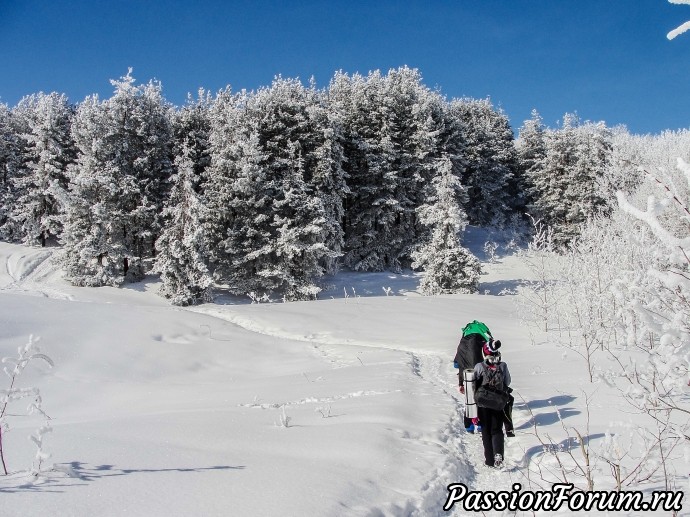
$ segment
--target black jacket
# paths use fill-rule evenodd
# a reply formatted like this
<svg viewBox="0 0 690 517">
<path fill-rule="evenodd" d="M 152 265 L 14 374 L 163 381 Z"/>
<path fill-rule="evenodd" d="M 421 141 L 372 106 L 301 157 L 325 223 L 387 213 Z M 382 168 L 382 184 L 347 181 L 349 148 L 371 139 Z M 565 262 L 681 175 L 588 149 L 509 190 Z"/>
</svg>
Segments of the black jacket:
<svg viewBox="0 0 690 517">
<path fill-rule="evenodd" d="M 456 355 L 454 360 L 459 369 L 459 382 L 460 386 L 464 385 L 464 381 L 463 370 L 468 369 L 474 369 L 476 364 L 482 362 L 484 358 L 482 353 L 482 349 L 485 342 L 484 338 L 479 334 L 471 334 L 461 338 L 457 350 Z"/>
</svg>

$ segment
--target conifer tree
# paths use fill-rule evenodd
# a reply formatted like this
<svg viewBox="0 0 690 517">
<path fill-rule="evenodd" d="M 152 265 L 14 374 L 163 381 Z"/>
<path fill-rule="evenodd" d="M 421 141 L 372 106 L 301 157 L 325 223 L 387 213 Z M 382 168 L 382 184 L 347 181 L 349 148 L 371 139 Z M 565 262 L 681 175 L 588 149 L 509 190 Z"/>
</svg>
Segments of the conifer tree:
<svg viewBox="0 0 690 517">
<path fill-rule="evenodd" d="M 533 200 L 530 210 L 534 218 L 540 220 L 554 231 L 553 240 L 557 247 L 564 246 L 575 234 L 568 223 L 573 207 L 567 202 L 566 193 L 571 178 L 571 174 L 577 159 L 575 153 L 577 139 L 576 128 L 579 123 L 576 117 L 570 114 L 565 115 L 561 129 L 549 131 L 546 136 L 546 154 L 540 169 L 534 170 L 529 176 L 532 187 Z"/>
<path fill-rule="evenodd" d="M 211 126 L 210 111 L 213 101 L 212 97 L 209 92 L 199 89 L 196 99 L 189 95 L 186 103 L 179 111 L 174 113 L 172 119 L 172 126 L 174 138 L 175 156 L 180 157 L 187 154 L 193 165 L 194 174 L 201 179 L 206 169 L 210 164 L 211 160 L 209 139 Z M 199 190 L 202 186 L 201 181 L 196 181 L 195 189 Z"/>
<path fill-rule="evenodd" d="M 11 241 L 15 239 L 18 233 L 14 222 L 10 217 L 10 211 L 16 201 L 16 192 L 13 181 L 21 164 L 21 148 L 18 131 L 13 121 L 13 114 L 7 105 L 0 103 L 0 239 Z"/>
<path fill-rule="evenodd" d="M 366 79 L 357 73 L 351 77 L 343 73 L 336 74 L 329 87 L 329 102 L 334 112 L 338 114 L 343 123 L 343 151 L 345 158 L 343 165 L 347 178 L 348 191 L 345 200 L 344 228 L 345 252 L 343 261 L 346 266 L 360 270 L 372 270 L 385 268 L 385 257 L 381 257 L 377 250 L 377 227 L 381 205 L 382 179 L 377 175 L 381 168 L 379 164 L 382 160 L 376 157 L 381 154 L 378 143 L 381 124 L 381 117 L 377 111 L 380 96 L 376 91 L 381 88 L 381 73 L 373 72 Z"/>
<path fill-rule="evenodd" d="M 49 240 L 56 240 L 62 232 L 62 218 L 66 199 L 67 181 L 67 167 L 75 161 L 76 151 L 70 130 L 74 110 L 64 95 L 40 93 L 23 98 L 18 107 L 18 111 L 23 114 L 25 131 L 22 137 L 26 143 L 21 167 L 13 179 L 16 196 L 10 215 L 24 244 L 45 246 Z"/>
<path fill-rule="evenodd" d="M 203 226 L 205 209 L 197 192 L 200 177 L 195 170 L 197 163 L 194 159 L 196 152 L 193 141 L 185 139 L 181 153 L 175 160 L 177 172 L 173 177 L 173 185 L 168 205 L 163 212 L 165 226 L 162 234 L 156 243 L 157 254 L 154 270 L 161 275 L 162 285 L 158 293 L 171 300 L 174 305 L 191 305 L 210 300 L 210 291 L 212 280 L 207 263 L 209 255 L 206 237 Z"/>
<path fill-rule="evenodd" d="M 449 111 L 461 121 L 464 132 L 466 166 L 461 179 L 462 183 L 467 188 L 468 198 L 466 209 L 470 224 L 481 225 L 504 225 L 509 217 L 520 205 L 522 201 L 514 199 L 520 188 L 520 181 L 516 178 L 517 160 L 512 131 L 507 116 L 500 110 L 496 110 L 488 99 L 478 100 L 465 98 L 451 101 Z"/>
<path fill-rule="evenodd" d="M 307 91 L 308 99 L 308 113 L 314 129 L 308 151 L 305 156 L 306 161 L 305 168 L 311 171 L 311 182 L 315 195 L 321 202 L 324 212 L 324 244 L 329 253 L 322 256 L 321 263 L 325 274 L 335 274 L 339 268 L 344 246 L 344 237 L 343 220 L 345 211 L 344 200 L 348 192 L 343 166 L 344 160 L 343 144 L 344 140 L 342 119 L 330 107 L 325 93 L 316 89 L 315 84 L 312 83 Z"/>
<path fill-rule="evenodd" d="M 587 122 L 579 126 L 578 131 L 579 136 L 576 151 L 578 157 L 577 166 L 573 174 L 573 181 L 571 182 L 572 198 L 577 200 L 577 206 L 579 211 L 578 224 L 598 215 L 609 215 L 613 200 L 607 198 L 607 193 L 604 188 L 603 181 L 610 163 L 610 158 L 612 150 L 612 133 L 603 122 Z"/>
<path fill-rule="evenodd" d="M 421 76 L 418 71 L 405 67 L 390 71 L 385 77 L 378 71 L 366 76 L 337 74 L 329 88 L 330 102 L 343 121 L 345 162 L 349 191 L 346 201 L 345 228 L 346 252 L 344 264 L 356 270 L 397 270 L 410 264 L 410 253 L 424 228 L 418 222 L 416 210 L 427 199 L 426 188 L 431 177 L 432 163 L 442 149 L 441 136 L 445 128 L 442 115 L 438 109 L 438 102 L 430 101 L 436 96 L 421 84 Z"/>
<path fill-rule="evenodd" d="M 342 191 L 344 185 L 339 153 L 331 121 L 324 112 L 313 89 L 306 89 L 299 81 L 277 78 L 271 86 L 252 93 L 243 92 L 235 96 L 225 92 L 217 99 L 213 109 L 211 139 L 212 157 L 206 188 L 211 217 L 209 226 L 212 237 L 216 277 L 237 293 L 280 291 L 287 299 L 306 299 L 315 297 L 319 290 L 315 282 L 339 253 L 340 227 L 336 219 L 342 212 Z"/>
<path fill-rule="evenodd" d="M 119 285 L 128 280 L 133 281 L 141 279 L 148 269 L 147 262 L 154 254 L 154 243 L 161 231 L 160 217 L 164 201 L 168 198 L 169 182 L 172 170 L 172 134 L 170 120 L 170 107 L 163 99 L 159 82 L 136 87 L 130 71 L 127 76 L 111 83 L 116 87 L 113 97 L 102 102 L 95 96 L 87 98 L 78 108 L 73 127 L 73 133 L 78 150 L 77 164 L 70 171 L 71 184 L 63 239 L 64 249 L 63 262 L 68 278 L 77 285 Z"/>
<path fill-rule="evenodd" d="M 582 224 L 596 215 L 605 214 L 609 202 L 606 198 L 606 191 L 602 188 L 601 181 L 611 152 L 610 133 L 603 124 L 582 123 L 575 114 L 566 114 L 561 128 L 544 132 L 546 152 L 539 165 L 532 167 L 528 173 L 531 188 L 532 202 L 529 208 L 531 215 L 553 229 L 554 244 L 558 247 L 563 247 L 578 235 Z"/>
<path fill-rule="evenodd" d="M 516 148 L 520 165 L 523 170 L 528 174 L 532 174 L 540 168 L 542 162 L 546 155 L 545 130 L 542 118 L 537 110 L 532 110 L 530 119 L 525 121 L 519 131 L 519 137 L 516 141 Z"/>
<path fill-rule="evenodd" d="M 231 203 L 234 198 L 233 189 L 241 184 L 234 181 L 241 167 L 238 162 L 243 153 L 242 146 L 238 143 L 236 134 L 240 127 L 240 106 L 245 103 L 249 93 L 233 94 L 229 86 L 218 93 L 209 107 L 209 134 L 208 138 L 210 162 L 202 174 L 203 195 L 202 201 L 208 210 L 209 217 L 204 226 L 209 243 L 209 257 L 215 280 L 221 283 L 226 283 L 229 274 L 226 270 L 230 262 L 224 243 L 235 215 Z"/>
<path fill-rule="evenodd" d="M 543 166 L 547 151 L 546 144 L 545 128 L 542 118 L 536 110 L 532 110 L 531 118 L 525 121 L 519 131 L 519 136 L 515 143 L 516 150 L 518 158 L 518 168 L 522 177 L 524 178 L 524 184 L 523 194 L 525 202 L 525 211 L 531 211 L 531 205 L 538 192 L 532 180 L 538 178 L 539 172 Z"/>
<path fill-rule="evenodd" d="M 459 191 L 464 190 L 459 180 L 452 171 L 452 163 L 448 156 L 438 161 L 438 173 L 433 180 L 433 195 L 427 204 L 419 208 L 420 219 L 430 230 L 430 236 L 427 242 L 422 243 L 412 255 L 414 260 L 413 267 L 423 269 L 424 275 L 420 284 L 420 289 L 425 295 L 460 293 L 472 293 L 477 292 L 481 270 L 479 261 L 466 249 L 461 244 L 458 236 L 464 229 L 467 223 L 466 216 L 458 203 Z"/>
</svg>

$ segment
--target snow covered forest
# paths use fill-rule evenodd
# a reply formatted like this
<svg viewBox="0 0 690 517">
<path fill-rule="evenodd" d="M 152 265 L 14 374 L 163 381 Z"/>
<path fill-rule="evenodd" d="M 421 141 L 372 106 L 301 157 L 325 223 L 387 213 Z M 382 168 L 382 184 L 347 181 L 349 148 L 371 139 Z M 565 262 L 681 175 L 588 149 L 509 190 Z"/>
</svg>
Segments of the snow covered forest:
<svg viewBox="0 0 690 517">
<path fill-rule="evenodd" d="M 120 285 L 156 271 L 163 279 L 161 293 L 175 304 L 194 304 L 208 299 L 210 286 L 221 285 L 238 294 L 276 294 L 288 300 L 317 298 L 320 278 L 343 267 L 358 271 L 397 271 L 411 267 L 425 271 L 425 293 L 477 292 L 479 264 L 457 239 L 466 225 L 522 228 L 530 215 L 552 228 L 555 245 L 563 246 L 577 236 L 583 223 L 612 209 L 615 189 L 630 192 L 639 182 L 634 165 L 618 166 L 621 159 L 635 160 L 635 138 L 622 129 L 579 120 L 575 114 L 565 114 L 561 127 L 545 128 L 537 113 L 523 125 L 516 140 L 507 116 L 487 99 L 448 99 L 424 85 L 419 71 L 403 68 L 366 76 L 337 73 L 325 89 L 278 77 L 271 85 L 253 92 L 224 90 L 215 95 L 202 91 L 179 109 L 166 102 L 160 82 L 137 85 L 130 72 L 115 82 L 112 98 L 89 97 L 75 106 L 61 93 L 27 95 L 15 108 L 0 104 L 0 236 L 6 241 L 43 246 L 59 243 L 62 247 L 61 265 L 72 283 L 85 286 Z"/>
</svg>

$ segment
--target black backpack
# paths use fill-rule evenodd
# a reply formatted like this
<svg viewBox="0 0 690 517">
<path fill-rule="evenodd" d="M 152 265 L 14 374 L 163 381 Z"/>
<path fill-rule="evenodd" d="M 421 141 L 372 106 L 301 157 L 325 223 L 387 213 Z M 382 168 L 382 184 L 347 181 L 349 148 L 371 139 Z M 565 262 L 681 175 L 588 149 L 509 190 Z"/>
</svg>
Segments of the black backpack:
<svg viewBox="0 0 690 517">
<path fill-rule="evenodd" d="M 504 376 L 503 372 L 498 365 L 494 368 L 490 368 L 485 365 L 483 375 L 483 384 L 497 390 L 504 391 Z"/>
<path fill-rule="evenodd" d="M 504 376 L 502 370 L 498 366 L 494 369 L 488 367 L 483 364 L 482 383 L 476 391 L 474 395 L 475 401 L 478 407 L 482 407 L 495 410 L 503 410 L 509 401 L 509 394 L 504 391 Z"/>
</svg>

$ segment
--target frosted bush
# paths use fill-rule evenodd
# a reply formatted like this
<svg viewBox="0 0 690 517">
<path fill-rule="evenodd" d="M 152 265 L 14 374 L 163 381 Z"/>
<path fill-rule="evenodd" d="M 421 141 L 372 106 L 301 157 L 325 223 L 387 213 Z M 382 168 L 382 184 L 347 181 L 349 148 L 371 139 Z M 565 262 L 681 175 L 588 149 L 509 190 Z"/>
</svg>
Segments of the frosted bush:
<svg viewBox="0 0 690 517">
<path fill-rule="evenodd" d="M 44 450 L 44 436 L 53 430 L 49 423 L 50 417 L 42 410 L 42 400 L 39 389 L 34 387 L 22 388 L 18 387 L 19 378 L 31 361 L 38 360 L 45 362 L 49 367 L 53 366 L 52 360 L 46 355 L 42 353 L 36 345 L 39 339 L 30 336 L 28 342 L 23 346 L 19 346 L 17 357 L 4 357 L 1 361 L 4 366 L 3 370 L 9 381 L 9 388 L 0 390 L 0 459 L 4 474 L 8 474 L 4 453 L 5 437 L 11 429 L 8 420 L 10 416 L 16 417 L 38 415 L 45 421 L 30 438 L 35 445 L 37 449 L 31 469 L 32 475 L 38 475 L 41 471 L 43 462 L 50 457 Z M 27 398 L 31 400 L 25 413 L 10 413 L 8 408 L 16 402 Z"/>
</svg>

